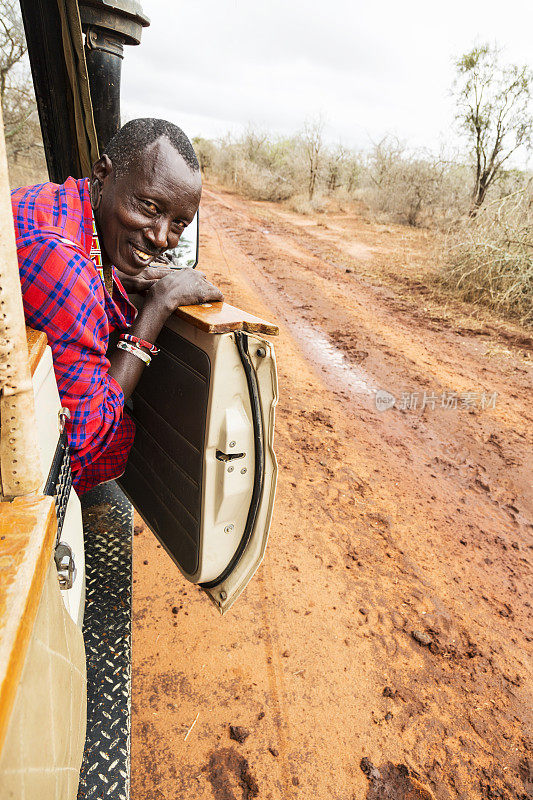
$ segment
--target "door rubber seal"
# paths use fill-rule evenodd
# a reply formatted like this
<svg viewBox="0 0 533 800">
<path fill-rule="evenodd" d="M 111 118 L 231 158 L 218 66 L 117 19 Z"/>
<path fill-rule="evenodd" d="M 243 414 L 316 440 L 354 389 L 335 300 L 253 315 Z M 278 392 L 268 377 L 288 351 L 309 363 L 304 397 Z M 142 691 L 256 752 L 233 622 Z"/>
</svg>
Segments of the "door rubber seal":
<svg viewBox="0 0 533 800">
<path fill-rule="evenodd" d="M 213 589 L 226 580 L 239 562 L 250 540 L 257 516 L 264 486 L 265 474 L 265 453 L 263 439 L 263 423 L 257 377 L 250 358 L 248 346 L 248 337 L 245 333 L 237 331 L 234 335 L 240 357 L 246 377 L 252 414 L 255 454 L 255 467 L 253 491 L 244 531 L 240 542 L 229 564 L 217 578 L 207 582 L 199 584 L 202 589 Z"/>
</svg>

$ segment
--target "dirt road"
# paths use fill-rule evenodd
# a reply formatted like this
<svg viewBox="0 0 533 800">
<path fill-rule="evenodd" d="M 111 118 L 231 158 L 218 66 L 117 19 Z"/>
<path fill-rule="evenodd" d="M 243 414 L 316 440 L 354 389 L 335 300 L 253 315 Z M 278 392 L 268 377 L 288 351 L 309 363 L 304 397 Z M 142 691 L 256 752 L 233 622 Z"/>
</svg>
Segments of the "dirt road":
<svg viewBox="0 0 533 800">
<path fill-rule="evenodd" d="M 278 408 L 276 448 L 280 467 L 277 501 L 266 558 L 256 577 L 228 616 L 221 620 L 205 596 L 183 580 L 149 531 L 136 526 L 134 575 L 133 800 L 238 800 L 256 797 L 273 800 L 484 799 L 531 797 L 533 766 L 528 709 L 531 705 L 531 589 L 533 534 L 531 499 L 531 340 L 511 326 L 478 317 L 470 321 L 462 308 L 430 302 L 416 272 L 430 259 L 427 234 L 343 214 L 303 217 L 269 204 L 247 202 L 219 190 L 207 189 L 202 202 L 201 265 L 230 301 L 281 325 L 276 347 L 281 395 Z M 249 734 L 241 743 L 230 737 L 230 726 L 244 727 Z"/>
</svg>

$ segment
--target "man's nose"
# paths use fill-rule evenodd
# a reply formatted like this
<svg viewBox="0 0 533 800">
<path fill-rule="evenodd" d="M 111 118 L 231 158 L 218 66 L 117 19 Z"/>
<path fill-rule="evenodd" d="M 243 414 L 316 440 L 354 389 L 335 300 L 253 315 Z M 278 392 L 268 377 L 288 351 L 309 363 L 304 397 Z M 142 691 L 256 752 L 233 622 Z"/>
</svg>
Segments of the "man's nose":
<svg viewBox="0 0 533 800">
<path fill-rule="evenodd" d="M 154 220 L 153 224 L 145 230 L 145 237 L 157 248 L 163 250 L 168 248 L 168 236 L 170 227 L 170 223 L 162 219 Z"/>
</svg>

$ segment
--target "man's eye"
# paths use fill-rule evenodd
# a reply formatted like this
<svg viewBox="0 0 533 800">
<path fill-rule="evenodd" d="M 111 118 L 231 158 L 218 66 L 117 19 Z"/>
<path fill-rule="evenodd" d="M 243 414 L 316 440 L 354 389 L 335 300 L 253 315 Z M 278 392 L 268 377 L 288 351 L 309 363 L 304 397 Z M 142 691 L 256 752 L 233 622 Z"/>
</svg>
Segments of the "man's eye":
<svg viewBox="0 0 533 800">
<path fill-rule="evenodd" d="M 158 208 L 153 202 L 149 201 L 141 200 L 142 204 L 150 213 L 154 214 L 158 213 Z"/>
</svg>

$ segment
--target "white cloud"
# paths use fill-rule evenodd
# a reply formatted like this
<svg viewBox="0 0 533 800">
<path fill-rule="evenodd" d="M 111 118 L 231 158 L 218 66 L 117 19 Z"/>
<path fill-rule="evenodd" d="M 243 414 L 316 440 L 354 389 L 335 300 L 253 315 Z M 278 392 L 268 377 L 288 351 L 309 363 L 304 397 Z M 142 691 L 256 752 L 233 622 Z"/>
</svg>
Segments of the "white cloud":
<svg viewBox="0 0 533 800">
<path fill-rule="evenodd" d="M 307 1 L 271 0 L 265 4 L 225 0 L 199 0 L 189 4 L 167 0 L 144 0 L 144 10 L 152 20 L 151 27 L 144 31 L 141 47 L 126 49 L 123 71 L 123 106 L 126 117 L 160 115 L 178 122 L 191 135 L 219 136 L 227 130 L 239 131 L 250 123 L 285 134 L 295 132 L 307 118 L 323 113 L 327 117 L 329 138 L 362 147 L 391 130 L 414 146 L 436 147 L 442 139 L 456 142 L 452 129 L 453 107 L 449 94 L 453 73 L 453 59 L 479 41 L 497 41 L 505 47 L 507 59 L 525 63 L 531 54 L 530 33 L 533 27 L 533 5 L 523 0 L 509 0 L 504 4 L 491 0 L 451 0 L 437 5 L 420 0 L 383 0 L 378 4 L 332 0 L 327 4 Z"/>
</svg>

